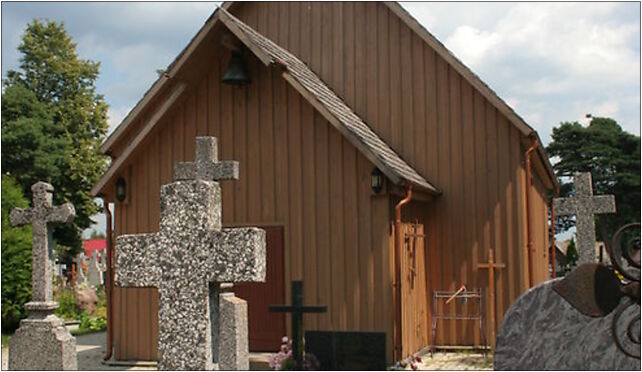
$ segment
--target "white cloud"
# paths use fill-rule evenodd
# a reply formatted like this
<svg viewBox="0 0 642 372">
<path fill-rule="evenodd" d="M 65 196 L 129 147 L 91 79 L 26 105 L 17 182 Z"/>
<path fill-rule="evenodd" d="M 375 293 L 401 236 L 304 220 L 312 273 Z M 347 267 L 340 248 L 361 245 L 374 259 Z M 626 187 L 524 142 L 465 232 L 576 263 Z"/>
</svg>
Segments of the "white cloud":
<svg viewBox="0 0 642 372">
<path fill-rule="evenodd" d="M 464 25 L 457 28 L 453 34 L 446 40 L 445 44 L 457 55 L 471 67 L 475 66 L 485 57 L 487 53 L 495 48 L 501 43 L 502 35 L 495 32 L 482 31 L 468 25 Z"/>
<path fill-rule="evenodd" d="M 108 112 L 108 123 L 109 127 L 108 134 L 111 134 L 113 131 L 122 121 L 125 118 L 132 108 L 133 107 L 127 106 L 122 107 L 113 108 L 115 107 L 109 107 Z"/>
</svg>

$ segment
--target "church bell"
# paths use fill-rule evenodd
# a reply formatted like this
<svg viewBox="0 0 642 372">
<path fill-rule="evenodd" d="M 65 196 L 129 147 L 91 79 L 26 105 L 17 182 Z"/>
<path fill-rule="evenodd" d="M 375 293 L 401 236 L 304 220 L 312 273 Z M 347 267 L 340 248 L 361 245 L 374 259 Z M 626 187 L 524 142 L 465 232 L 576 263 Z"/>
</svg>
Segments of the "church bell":
<svg viewBox="0 0 642 372">
<path fill-rule="evenodd" d="M 242 86 L 250 83 L 250 79 L 248 75 L 246 70 L 245 65 L 242 54 L 239 52 L 232 52 L 227 71 L 222 78 L 222 82 L 229 85 Z"/>
</svg>

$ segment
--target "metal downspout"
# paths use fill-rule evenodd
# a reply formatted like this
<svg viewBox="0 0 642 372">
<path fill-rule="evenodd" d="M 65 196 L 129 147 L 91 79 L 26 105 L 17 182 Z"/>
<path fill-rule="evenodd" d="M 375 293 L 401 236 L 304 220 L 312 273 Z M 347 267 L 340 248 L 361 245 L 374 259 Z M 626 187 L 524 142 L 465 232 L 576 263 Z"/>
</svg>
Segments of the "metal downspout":
<svg viewBox="0 0 642 372">
<path fill-rule="evenodd" d="M 395 207 L 395 244 L 394 248 L 395 266 L 395 282 L 394 286 L 395 312 L 395 324 L 394 357 L 395 361 L 401 360 L 402 356 L 402 340 L 401 336 L 402 328 L 401 320 L 402 316 L 401 301 L 401 275 L 400 258 L 401 246 L 403 242 L 403 237 L 401 231 L 401 208 L 408 203 L 409 203 L 412 197 L 412 185 L 408 185 L 407 196 L 398 203 Z"/>
<path fill-rule="evenodd" d="M 106 361 L 112 358 L 113 330 L 112 303 L 113 277 L 112 272 L 112 216 L 109 207 L 109 203 L 103 198 L 106 217 L 106 250 L 107 248 L 106 257 L 106 283 L 105 287 L 106 301 L 107 335 L 106 348 L 104 359 Z"/>
<path fill-rule="evenodd" d="M 531 157 L 531 153 L 540 145 L 536 136 L 533 145 L 527 150 L 525 155 L 526 159 L 526 186 L 525 190 L 526 202 L 526 213 L 527 235 L 527 247 L 528 269 L 528 274 L 529 280 L 528 284 L 529 288 L 533 285 L 534 280 L 533 276 L 533 243 L 532 238 L 531 215 L 531 196 L 532 180 Z"/>
</svg>

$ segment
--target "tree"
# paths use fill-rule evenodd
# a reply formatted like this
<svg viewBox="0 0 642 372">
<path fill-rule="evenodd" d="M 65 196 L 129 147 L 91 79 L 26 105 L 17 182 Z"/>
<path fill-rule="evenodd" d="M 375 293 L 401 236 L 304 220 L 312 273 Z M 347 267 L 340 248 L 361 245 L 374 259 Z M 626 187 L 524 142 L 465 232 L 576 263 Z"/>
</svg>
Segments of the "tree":
<svg viewBox="0 0 642 372">
<path fill-rule="evenodd" d="M 1 193 L 1 219 L 2 233 L 1 242 L 2 246 L 1 253 L 1 270 L 2 291 L 1 295 L 2 311 L 2 326 L 3 332 L 11 332 L 17 328 L 20 320 L 27 316 L 24 304 L 31 299 L 32 237 L 31 225 L 15 228 L 10 227 L 9 214 L 12 209 L 18 207 L 28 207 L 29 203 L 22 193 L 21 189 L 11 177 L 3 175 Z"/>
<path fill-rule="evenodd" d="M 92 230 L 90 237 L 90 239 L 105 239 L 106 236 L 105 235 L 103 232 L 100 232 L 94 229 L 95 230 Z"/>
<path fill-rule="evenodd" d="M 576 122 L 565 122 L 553 129 L 552 140 L 547 149 L 550 158 L 559 157 L 559 161 L 553 167 L 558 177 L 563 178 L 566 182 L 561 182 L 560 196 L 566 197 L 573 193 L 572 176 L 575 172 L 592 172 L 594 194 L 615 194 L 617 214 L 597 215 L 596 220 L 596 231 L 599 239 L 609 246 L 612 236 L 619 227 L 629 222 L 640 221 L 640 137 L 625 132 L 615 120 L 609 118 L 593 117 L 587 128 Z M 556 224 L 556 231 L 562 232 L 573 226 L 572 219 L 561 217 Z"/>
<path fill-rule="evenodd" d="M 566 266 L 569 271 L 572 267 L 576 266 L 577 260 L 579 259 L 579 255 L 573 238 L 572 237 L 567 248 L 566 255 Z"/>
<path fill-rule="evenodd" d="M 81 232 L 92 224 L 91 216 L 97 213 L 100 207 L 92 200 L 89 191 L 105 169 L 107 159 L 98 151 L 107 131 L 107 106 L 102 95 L 96 93 L 95 83 L 99 73 L 99 63 L 80 59 L 76 52 L 76 46 L 66 32 L 63 23 L 33 21 L 27 28 L 18 49 L 21 53 L 20 71 L 9 71 L 3 83 L 4 89 L 2 104 L 2 172 L 13 175 L 25 194 L 29 196 L 31 184 L 39 180 L 47 181 L 55 187 L 54 200 L 56 204 L 71 201 L 77 211 L 73 224 L 57 226 L 54 231 L 54 238 L 61 245 L 70 247 L 69 254 L 73 255 L 81 250 Z"/>
</svg>

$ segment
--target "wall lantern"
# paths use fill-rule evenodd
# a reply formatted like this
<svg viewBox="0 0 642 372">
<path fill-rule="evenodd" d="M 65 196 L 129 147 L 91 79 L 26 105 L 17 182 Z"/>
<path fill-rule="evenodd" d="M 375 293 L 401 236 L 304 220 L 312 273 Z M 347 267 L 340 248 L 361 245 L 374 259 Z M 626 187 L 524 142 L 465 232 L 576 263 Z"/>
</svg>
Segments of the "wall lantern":
<svg viewBox="0 0 642 372">
<path fill-rule="evenodd" d="M 237 51 L 232 51 L 227 71 L 222 78 L 222 83 L 235 86 L 241 86 L 249 84 L 251 81 L 247 72 L 243 58 L 242 53 Z"/>
<path fill-rule="evenodd" d="M 371 187 L 372 189 L 375 194 L 379 194 L 381 191 L 383 187 L 384 178 L 382 173 L 379 169 L 375 167 L 371 173 Z"/>
<path fill-rule="evenodd" d="M 126 201 L 125 200 L 127 195 L 126 194 L 126 185 L 125 181 L 123 177 L 120 177 L 116 182 L 116 199 L 120 202 Z"/>
</svg>

